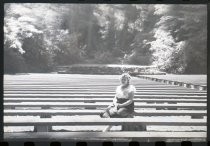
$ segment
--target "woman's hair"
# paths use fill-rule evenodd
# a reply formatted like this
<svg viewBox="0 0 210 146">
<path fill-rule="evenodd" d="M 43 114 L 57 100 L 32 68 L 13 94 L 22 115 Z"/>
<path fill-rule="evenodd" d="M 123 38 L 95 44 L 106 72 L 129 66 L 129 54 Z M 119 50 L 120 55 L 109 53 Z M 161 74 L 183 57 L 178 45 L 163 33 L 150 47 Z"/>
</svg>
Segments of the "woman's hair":
<svg viewBox="0 0 210 146">
<path fill-rule="evenodd" d="M 120 80 L 123 78 L 127 78 L 129 82 L 130 81 L 131 77 L 128 73 L 124 73 L 120 76 Z"/>
</svg>

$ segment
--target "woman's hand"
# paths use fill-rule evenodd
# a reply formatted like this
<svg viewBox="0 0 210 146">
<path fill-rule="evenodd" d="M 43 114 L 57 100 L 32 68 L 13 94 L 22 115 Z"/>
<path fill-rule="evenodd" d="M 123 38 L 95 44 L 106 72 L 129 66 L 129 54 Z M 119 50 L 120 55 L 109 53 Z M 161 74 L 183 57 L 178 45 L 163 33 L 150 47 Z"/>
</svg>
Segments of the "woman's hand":
<svg viewBox="0 0 210 146">
<path fill-rule="evenodd" d="M 116 102 L 114 103 L 113 103 L 116 108 L 118 104 L 117 102 Z"/>
<path fill-rule="evenodd" d="M 115 106 L 109 109 L 111 110 L 108 112 L 113 113 L 115 113 L 113 114 L 117 113 L 117 107 Z"/>
<path fill-rule="evenodd" d="M 115 106 L 114 108 L 114 112 L 117 112 L 118 108 L 118 106 Z"/>
<path fill-rule="evenodd" d="M 121 106 L 120 105 L 119 103 L 115 103 L 116 110 L 117 109 Z"/>
</svg>

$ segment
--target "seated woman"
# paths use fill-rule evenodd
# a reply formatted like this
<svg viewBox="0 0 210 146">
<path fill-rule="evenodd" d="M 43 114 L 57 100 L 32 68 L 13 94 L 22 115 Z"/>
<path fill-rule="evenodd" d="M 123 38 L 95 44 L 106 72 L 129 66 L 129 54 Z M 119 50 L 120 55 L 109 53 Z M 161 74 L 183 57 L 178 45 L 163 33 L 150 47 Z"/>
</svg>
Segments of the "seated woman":
<svg viewBox="0 0 210 146">
<path fill-rule="evenodd" d="M 130 85 L 130 80 L 131 78 L 129 74 L 127 73 L 123 73 L 120 78 L 121 85 L 116 88 L 116 93 L 112 104 L 108 106 L 108 107 L 104 112 L 99 115 L 104 118 L 126 118 L 133 117 L 134 107 L 134 102 L 133 100 L 135 91 L 136 91 L 135 87 L 132 85 Z"/>
</svg>

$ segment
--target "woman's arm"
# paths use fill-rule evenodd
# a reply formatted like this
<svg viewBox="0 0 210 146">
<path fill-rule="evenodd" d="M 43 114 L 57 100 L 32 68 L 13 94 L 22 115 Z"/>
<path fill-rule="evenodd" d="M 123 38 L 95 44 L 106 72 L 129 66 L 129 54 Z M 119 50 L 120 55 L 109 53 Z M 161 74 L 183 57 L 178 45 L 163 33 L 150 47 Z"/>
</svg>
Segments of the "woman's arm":
<svg viewBox="0 0 210 146">
<path fill-rule="evenodd" d="M 107 107 L 109 108 L 115 106 L 117 102 L 116 95 L 115 96 L 112 103 Z"/>
<path fill-rule="evenodd" d="M 116 91 L 114 99 L 113 100 L 112 105 L 116 106 L 117 104 L 117 94 L 119 86 L 117 87 L 115 93 Z"/>
<path fill-rule="evenodd" d="M 129 98 L 128 96 L 129 100 L 121 104 L 117 104 L 117 106 L 118 108 L 127 106 L 128 105 L 132 103 L 133 101 L 134 96 L 134 92 L 133 91 L 129 93 L 128 94 Z"/>
<path fill-rule="evenodd" d="M 113 101 L 114 106 L 117 102 L 117 99 L 116 94 L 113 100 Z"/>
</svg>

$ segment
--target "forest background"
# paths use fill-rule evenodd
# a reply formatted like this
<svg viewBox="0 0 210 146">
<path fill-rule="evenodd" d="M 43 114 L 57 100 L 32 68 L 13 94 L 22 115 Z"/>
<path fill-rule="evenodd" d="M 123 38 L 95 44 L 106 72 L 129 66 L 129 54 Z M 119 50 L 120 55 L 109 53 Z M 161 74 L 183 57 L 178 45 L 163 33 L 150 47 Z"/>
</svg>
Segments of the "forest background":
<svg viewBox="0 0 210 146">
<path fill-rule="evenodd" d="M 47 72 L 53 71 L 55 67 L 61 65 L 84 64 L 123 64 L 146 65 L 155 65 L 161 70 L 168 73 L 181 74 L 207 74 L 207 5 L 170 5 L 114 4 L 33 4 L 28 3 L 22 4 L 4 4 L 4 73 Z"/>
</svg>

